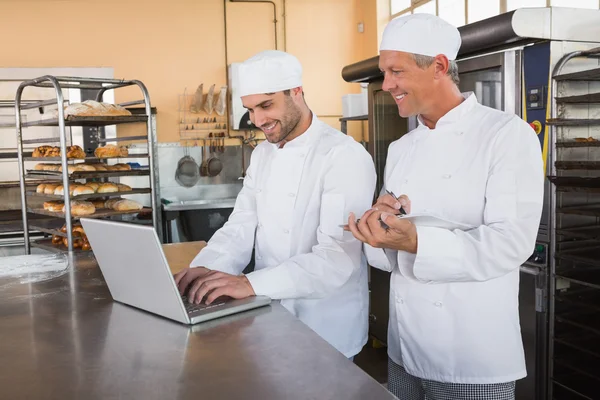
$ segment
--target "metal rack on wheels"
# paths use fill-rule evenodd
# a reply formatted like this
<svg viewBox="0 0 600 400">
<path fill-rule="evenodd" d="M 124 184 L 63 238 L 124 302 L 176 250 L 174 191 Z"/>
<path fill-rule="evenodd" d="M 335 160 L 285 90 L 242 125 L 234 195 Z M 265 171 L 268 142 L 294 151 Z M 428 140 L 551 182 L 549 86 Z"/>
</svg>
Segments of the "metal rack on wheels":
<svg viewBox="0 0 600 400">
<path fill-rule="evenodd" d="M 73 251 L 73 223 L 78 217 L 72 215 L 71 203 L 75 200 L 82 200 L 101 197 L 115 197 L 136 194 L 149 194 L 151 207 L 140 210 L 122 211 L 106 210 L 85 216 L 89 218 L 119 217 L 128 214 L 146 214 L 151 212 L 153 225 L 160 237 L 160 199 L 158 177 L 158 169 L 156 163 L 156 129 L 148 90 L 140 80 L 125 80 L 54 76 L 47 75 L 38 78 L 22 82 L 17 90 L 15 98 L 15 120 L 17 139 L 17 150 L 24 233 L 25 251 L 29 254 L 31 245 L 53 250 L 64 250 Z M 67 158 L 67 146 L 72 143 L 67 127 L 99 127 L 133 123 L 146 123 L 146 135 L 117 138 L 97 138 L 98 143 L 125 141 L 147 141 L 148 154 L 131 154 L 125 157 L 110 157 L 111 160 L 120 158 L 147 159 L 147 166 L 121 171 L 94 171 L 69 172 L 69 166 L 73 161 L 96 162 L 105 161 L 109 158 L 88 157 L 76 160 Z M 63 89 L 97 90 L 96 101 L 101 102 L 106 91 L 124 88 L 129 86 L 139 87 L 144 99 L 119 104 L 122 108 L 142 104 L 144 109 L 129 109 L 132 115 L 122 116 L 87 116 L 65 115 L 64 104 Z M 70 194 L 69 186 L 80 180 L 97 179 L 105 180 L 110 177 L 123 177 L 126 176 L 149 176 L 149 187 L 128 191 L 75 196 Z M 43 196 L 53 200 L 59 198 L 64 201 L 64 212 L 54 212 L 28 207 L 27 199 L 32 196 Z M 62 184 L 65 195 L 37 193 L 27 189 L 27 182 L 31 179 L 42 180 Z M 24 152 L 24 145 L 38 145 L 59 143 L 61 157 L 36 157 Z M 29 87 L 46 88 L 54 89 L 54 98 L 25 103 L 22 99 L 24 90 Z M 29 235 L 30 228 L 50 234 L 68 238 L 68 246 L 53 246 L 48 239 L 41 242 L 31 242 Z M 33 139 L 23 138 L 27 127 L 58 127 L 58 136 Z M 24 121 L 22 117 L 22 110 L 45 108 L 56 106 L 56 115 L 51 114 L 50 118 Z M 26 170 L 24 161 L 35 161 L 43 163 L 50 161 L 60 161 L 61 171 Z M 28 212 L 56 217 L 54 223 L 39 226 L 29 225 Z M 58 223 L 63 221 L 67 232 L 62 232 Z"/>
<path fill-rule="evenodd" d="M 549 178 L 553 184 L 551 199 L 552 216 L 551 220 L 550 263 L 551 275 L 549 297 L 550 336 L 549 361 L 550 391 L 552 399 L 598 399 L 600 382 L 600 64 L 600 47 L 590 50 L 573 52 L 565 55 L 557 64 L 552 72 L 551 105 L 551 117 L 547 122 L 551 127 L 551 160 L 552 172 Z M 574 59 L 581 63 L 571 72 L 565 72 L 566 67 L 575 67 Z M 587 69 L 576 71 L 584 65 Z"/>
</svg>

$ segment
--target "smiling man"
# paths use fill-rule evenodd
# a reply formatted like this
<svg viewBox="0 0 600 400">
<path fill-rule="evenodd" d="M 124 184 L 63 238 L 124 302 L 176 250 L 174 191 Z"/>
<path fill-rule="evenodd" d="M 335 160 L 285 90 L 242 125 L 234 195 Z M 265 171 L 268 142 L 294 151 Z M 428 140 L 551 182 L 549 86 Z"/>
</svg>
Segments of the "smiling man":
<svg viewBox="0 0 600 400">
<path fill-rule="evenodd" d="M 366 260 L 362 252 L 362 244 L 342 228 L 350 213 L 361 214 L 372 206 L 376 175 L 372 159 L 366 150 L 354 140 L 320 121 L 311 111 L 305 101 L 302 85 L 302 68 L 295 56 L 279 51 L 264 51 L 242 63 L 239 69 L 239 90 L 243 105 L 248 109 L 252 123 L 264 132 L 266 140 L 254 149 L 244 182 L 229 220 L 212 238 L 187 269 L 176 275 L 175 279 L 182 294 L 186 292 L 190 301 L 211 303 L 219 296 L 243 298 L 255 295 L 264 295 L 281 300 L 281 304 L 347 357 L 355 356 L 367 341 L 368 315 L 368 294 Z M 250 261 L 253 248 L 255 252 L 255 271 L 245 275 L 241 274 Z"/>
<path fill-rule="evenodd" d="M 458 72 L 455 60 L 461 44 L 459 30 L 437 17 L 425 14 L 416 14 L 392 20 L 385 29 L 380 48 L 379 66 L 384 75 L 383 88 L 393 96 L 402 117 L 418 116 L 419 126 L 390 145 L 385 168 L 384 190 L 400 196 L 386 194 L 380 197 L 374 208 L 363 215 L 358 223 L 351 217 L 348 224 L 355 236 L 366 243 L 365 250 L 371 265 L 391 272 L 388 340 L 389 370 L 388 388 L 401 400 L 514 400 L 515 381 L 527 375 L 520 332 L 518 300 L 519 267 L 533 252 L 542 209 L 544 176 L 541 151 L 538 139 L 528 124 L 516 116 L 480 105 L 473 93 L 462 94 L 457 86 Z M 424 223 L 396 217 L 401 207 L 410 216 L 438 217 L 450 223 Z"/>
</svg>

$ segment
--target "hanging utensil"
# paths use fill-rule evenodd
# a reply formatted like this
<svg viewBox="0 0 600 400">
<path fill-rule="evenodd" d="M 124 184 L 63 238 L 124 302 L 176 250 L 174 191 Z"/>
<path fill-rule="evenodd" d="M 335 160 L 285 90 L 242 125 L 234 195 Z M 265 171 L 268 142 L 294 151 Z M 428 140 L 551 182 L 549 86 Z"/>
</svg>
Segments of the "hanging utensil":
<svg viewBox="0 0 600 400">
<path fill-rule="evenodd" d="M 213 177 L 217 176 L 222 170 L 223 165 L 220 159 L 212 154 L 216 146 L 213 142 L 213 137 L 212 133 L 209 133 L 210 145 L 209 144 L 211 154 L 204 159 L 200 167 L 200 173 L 202 176 Z"/>
<path fill-rule="evenodd" d="M 198 165 L 195 160 L 191 157 L 189 153 L 189 149 L 186 142 L 183 148 L 184 155 L 178 162 L 177 167 L 175 173 L 175 179 L 181 186 L 188 187 L 192 187 L 198 182 L 199 178 L 199 169 Z"/>
</svg>

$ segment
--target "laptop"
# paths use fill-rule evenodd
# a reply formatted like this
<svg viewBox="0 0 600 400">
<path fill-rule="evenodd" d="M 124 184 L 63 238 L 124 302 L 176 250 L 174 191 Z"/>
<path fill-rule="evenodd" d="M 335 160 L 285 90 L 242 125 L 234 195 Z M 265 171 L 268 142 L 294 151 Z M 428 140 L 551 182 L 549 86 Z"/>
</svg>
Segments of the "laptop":
<svg viewBox="0 0 600 400">
<path fill-rule="evenodd" d="M 265 296 L 255 296 L 244 299 L 217 300 L 212 305 L 200 304 L 189 304 L 180 294 L 165 256 L 160 242 L 153 227 L 134 224 L 86 218 L 82 218 L 81 222 L 113 299 L 118 302 L 186 324 L 194 324 L 268 305 L 272 300 Z"/>
</svg>

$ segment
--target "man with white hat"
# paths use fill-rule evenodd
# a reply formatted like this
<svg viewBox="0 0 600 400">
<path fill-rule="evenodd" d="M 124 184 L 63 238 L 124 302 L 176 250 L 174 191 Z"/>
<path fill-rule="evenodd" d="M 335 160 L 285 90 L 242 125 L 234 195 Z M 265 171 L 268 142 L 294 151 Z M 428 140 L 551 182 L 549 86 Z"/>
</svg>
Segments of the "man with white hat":
<svg viewBox="0 0 600 400">
<path fill-rule="evenodd" d="M 389 146 L 384 179 L 384 192 L 373 208 L 356 221 L 354 215 L 349 218 L 349 228 L 358 239 L 366 243 L 365 250 L 370 264 L 391 272 L 388 340 L 389 374 L 388 388 L 401 399 L 478 399 L 503 400 L 514 399 L 515 381 L 527 375 L 520 332 L 518 304 L 519 267 L 532 254 L 541 216 L 544 176 L 540 144 L 533 130 L 517 116 L 480 105 L 473 93 L 461 94 L 458 87 L 458 71 L 455 61 L 461 42 L 458 30 L 438 17 L 425 14 L 415 14 L 391 20 L 384 32 L 380 49 L 379 66 L 384 75 L 383 89 L 391 93 L 402 117 L 418 116 L 419 126 Z"/>
<path fill-rule="evenodd" d="M 347 357 L 355 356 L 367 341 L 368 319 L 368 293 L 366 259 L 362 251 L 362 243 L 342 228 L 350 213 L 363 213 L 371 207 L 375 188 L 376 174 L 370 154 L 354 140 L 320 121 L 305 103 L 302 82 L 302 68 L 295 56 L 279 51 L 264 51 L 243 62 L 239 69 L 239 94 L 253 124 L 264 132 L 266 140 L 254 149 L 244 182 L 229 220 L 210 240 L 207 245 L 192 261 L 189 268 L 176 275 L 176 281 L 181 292 L 187 291 L 190 301 L 211 303 L 219 296 L 242 298 L 254 295 L 264 295 L 281 300 L 281 304 Z M 241 273 L 249 263 L 254 248 L 255 254 L 255 270 L 245 276 Z"/>
</svg>

